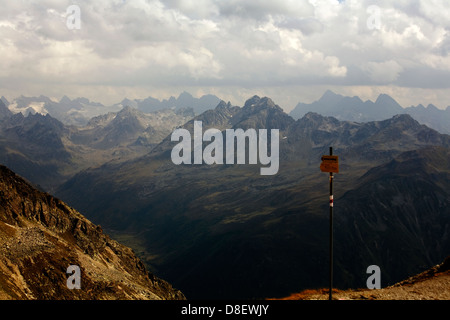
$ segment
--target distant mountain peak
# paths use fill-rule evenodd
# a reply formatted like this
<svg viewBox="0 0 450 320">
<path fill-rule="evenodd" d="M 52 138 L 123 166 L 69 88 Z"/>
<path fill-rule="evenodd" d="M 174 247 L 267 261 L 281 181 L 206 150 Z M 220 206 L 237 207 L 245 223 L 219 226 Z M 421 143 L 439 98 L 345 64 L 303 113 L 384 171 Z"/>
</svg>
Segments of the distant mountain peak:
<svg viewBox="0 0 450 320">
<path fill-rule="evenodd" d="M 226 103 L 225 101 L 221 100 L 218 104 L 215 109 L 221 109 L 231 107 L 231 103 L 230 102 Z"/>
<path fill-rule="evenodd" d="M 255 105 L 259 103 L 261 99 L 258 95 L 254 95 L 254 96 L 250 98 L 247 100 L 246 101 L 244 105 L 244 109 L 246 107 L 249 107 Z"/>
<path fill-rule="evenodd" d="M 392 117 L 392 121 L 393 120 L 397 122 L 403 121 L 412 122 L 419 124 L 415 119 L 413 119 L 411 115 L 407 114 L 397 114 Z"/>
<path fill-rule="evenodd" d="M 272 99 L 267 97 L 262 97 L 262 98 L 257 95 L 254 95 L 254 96 L 247 100 L 245 103 L 243 108 L 246 109 L 254 107 L 265 107 L 278 109 L 282 111 L 282 109 L 274 103 Z"/>
<path fill-rule="evenodd" d="M 342 98 L 343 96 L 332 91 L 333 90 L 327 89 L 319 100 L 333 98 Z"/>
<path fill-rule="evenodd" d="M 6 107 L 10 104 L 8 100 L 7 100 L 3 95 L 0 99 L 5 105 Z"/>
<path fill-rule="evenodd" d="M 121 113 L 130 113 L 138 110 L 128 105 L 124 105 L 122 109 L 118 112 Z"/>
<path fill-rule="evenodd" d="M 207 110 L 214 109 L 221 100 L 217 97 L 210 94 L 197 98 L 193 97 L 189 92 L 183 91 L 177 98 L 172 96 L 168 99 L 159 100 L 155 98 L 150 97 L 140 100 L 135 99 L 132 103 L 129 103 L 130 100 L 123 100 L 121 105 L 129 104 L 146 113 L 164 109 L 174 109 L 192 108 L 196 114 L 200 114 Z"/>
<path fill-rule="evenodd" d="M 325 92 L 318 101 L 319 103 L 330 104 L 335 104 L 342 100 L 344 97 L 343 95 L 337 94 L 330 90 L 326 90 Z"/>
<path fill-rule="evenodd" d="M 71 103 L 72 101 L 70 98 L 65 95 L 61 98 L 60 103 Z"/>
<path fill-rule="evenodd" d="M 131 100 L 127 98 L 125 98 L 119 103 L 123 106 L 131 106 L 136 107 L 137 103 L 137 101 L 135 100 Z"/>
<path fill-rule="evenodd" d="M 387 103 L 395 105 L 399 107 L 401 107 L 397 102 L 397 101 L 390 96 L 386 94 L 382 93 L 381 95 L 380 93 L 375 102 L 376 104 Z"/>
<path fill-rule="evenodd" d="M 305 114 L 302 118 L 297 120 L 298 123 L 302 125 L 306 125 L 308 127 L 318 127 L 322 125 L 323 124 L 330 124 L 339 125 L 340 121 L 337 119 L 333 117 L 329 116 L 324 116 L 318 113 L 314 112 L 307 112 L 309 113 Z"/>
<path fill-rule="evenodd" d="M 183 91 L 183 92 L 179 94 L 178 99 L 179 99 L 182 98 L 180 99 L 187 98 L 191 99 L 194 97 L 191 94 L 185 91 Z"/>
<path fill-rule="evenodd" d="M 387 123 L 391 125 L 395 125 L 403 128 L 408 129 L 418 128 L 422 126 L 419 122 L 414 119 L 411 115 L 407 114 L 399 114 L 395 115 L 391 118 L 383 121 L 381 122 Z"/>
<path fill-rule="evenodd" d="M 325 117 L 315 112 L 309 111 L 311 112 L 306 113 L 303 117 L 305 119 L 321 119 Z"/>
<path fill-rule="evenodd" d="M 0 119 L 12 116 L 13 114 L 8 108 L 6 104 L 2 101 L 4 100 L 0 100 Z"/>
<path fill-rule="evenodd" d="M 294 109 L 289 114 L 295 119 L 299 119 L 310 111 L 319 113 L 325 116 L 332 116 L 339 120 L 344 120 L 360 122 L 377 121 L 387 119 L 396 114 L 403 113 L 404 110 L 393 98 L 386 94 L 380 94 L 375 102 L 368 100 L 364 102 L 362 99 L 357 96 L 344 96 L 337 94 L 330 90 L 327 90 L 320 99 L 310 103 L 298 103 Z"/>
<path fill-rule="evenodd" d="M 432 110 L 434 111 L 439 110 L 436 106 L 432 104 L 428 104 L 427 109 Z"/>
</svg>

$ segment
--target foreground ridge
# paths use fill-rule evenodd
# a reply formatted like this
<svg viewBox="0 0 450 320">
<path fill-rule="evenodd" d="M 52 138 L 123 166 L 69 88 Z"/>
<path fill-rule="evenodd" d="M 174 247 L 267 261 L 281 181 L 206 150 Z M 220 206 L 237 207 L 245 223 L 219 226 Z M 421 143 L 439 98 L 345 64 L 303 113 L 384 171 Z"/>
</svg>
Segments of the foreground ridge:
<svg viewBox="0 0 450 320">
<path fill-rule="evenodd" d="M 118 243 L 102 232 L 101 227 L 95 225 L 78 212 L 52 196 L 37 190 L 20 177 L 4 166 L 0 166 L 0 299 L 5 300 L 14 299 L 21 300 L 36 299 L 40 300 L 67 299 L 85 300 L 98 299 L 140 299 L 160 300 L 173 299 L 185 299 L 184 295 L 165 281 L 148 272 L 131 249 Z M 69 289 L 67 283 L 69 276 L 66 271 L 71 264 L 80 268 L 80 289 Z"/>
<path fill-rule="evenodd" d="M 353 289 L 345 290 L 333 289 L 333 299 L 338 300 L 450 300 L 450 255 L 443 262 L 423 272 L 408 278 L 393 285 L 378 290 L 362 289 Z M 269 300 L 324 300 L 328 299 L 328 289 L 308 289 L 299 293 L 295 293 L 283 298 Z"/>
</svg>

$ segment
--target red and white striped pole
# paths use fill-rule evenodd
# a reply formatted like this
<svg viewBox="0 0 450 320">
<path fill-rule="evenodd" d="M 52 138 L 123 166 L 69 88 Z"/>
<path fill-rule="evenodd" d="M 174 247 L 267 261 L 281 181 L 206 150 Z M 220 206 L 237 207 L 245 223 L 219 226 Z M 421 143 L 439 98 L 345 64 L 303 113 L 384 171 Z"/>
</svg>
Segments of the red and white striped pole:
<svg viewBox="0 0 450 320">
<path fill-rule="evenodd" d="M 333 177 L 333 172 L 330 172 L 330 194 L 329 207 L 330 212 L 329 223 L 330 221 L 329 230 L 330 235 L 329 244 L 330 256 L 329 275 L 330 279 L 329 288 L 329 300 L 332 300 L 333 275 L 333 181 L 334 175 Z M 331 157 L 333 153 L 332 147 L 329 148 L 330 154 Z"/>
</svg>

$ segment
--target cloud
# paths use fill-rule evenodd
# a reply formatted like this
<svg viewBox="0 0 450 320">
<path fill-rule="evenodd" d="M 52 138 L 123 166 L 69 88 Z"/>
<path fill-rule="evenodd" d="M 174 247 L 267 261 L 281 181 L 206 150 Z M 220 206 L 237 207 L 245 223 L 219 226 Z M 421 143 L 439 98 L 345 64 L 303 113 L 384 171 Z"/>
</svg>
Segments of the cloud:
<svg viewBox="0 0 450 320">
<path fill-rule="evenodd" d="M 117 88 L 117 92 L 129 92 L 129 88 L 200 86 L 223 87 L 268 87 L 321 85 L 358 86 L 362 85 L 422 87 L 427 80 L 419 77 L 436 75 L 440 80 L 449 78 L 450 9 L 444 1 L 376 1 L 365 0 L 325 1 L 271 0 L 198 0 L 133 0 L 63 1 L 49 0 L 9 1 L 4 3 L 0 17 L 1 82 L 3 90 L 55 87 L 60 89 L 92 86 Z M 71 30 L 66 27 L 67 14 L 66 10 L 69 5 L 79 5 L 81 14 L 81 29 Z M 377 29 L 368 27 L 368 19 L 378 19 Z M 429 78 L 427 87 L 433 87 L 434 81 Z M 368 10 L 371 6 L 379 11 Z"/>
<path fill-rule="evenodd" d="M 394 60 L 388 60 L 390 61 L 376 62 L 371 62 L 373 61 L 368 62 L 365 68 L 369 76 L 374 82 L 379 83 L 391 83 L 395 81 L 403 70 L 402 66 Z"/>
<path fill-rule="evenodd" d="M 317 32 L 322 32 L 324 28 L 323 24 L 318 20 L 314 18 L 308 17 L 306 18 L 286 18 L 281 20 L 278 24 L 279 27 L 287 29 L 296 29 L 301 31 L 305 35 L 309 35 L 313 34 Z"/>
</svg>

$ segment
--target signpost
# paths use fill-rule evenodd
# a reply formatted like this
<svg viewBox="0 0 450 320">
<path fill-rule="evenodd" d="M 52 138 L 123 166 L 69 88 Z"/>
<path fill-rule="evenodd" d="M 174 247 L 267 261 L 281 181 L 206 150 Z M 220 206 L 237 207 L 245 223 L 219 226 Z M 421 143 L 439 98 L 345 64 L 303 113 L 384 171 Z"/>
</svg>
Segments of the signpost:
<svg viewBox="0 0 450 320">
<path fill-rule="evenodd" d="M 334 156 L 330 155 L 329 156 L 325 155 L 321 157 L 322 162 L 320 168 L 322 172 L 338 173 L 339 172 L 338 163 L 338 156 Z M 330 153 L 332 152 L 331 150 Z"/>
<path fill-rule="evenodd" d="M 333 180 L 334 176 L 333 173 L 338 173 L 339 171 L 338 156 L 333 156 L 333 151 L 331 146 L 329 149 L 331 155 L 326 155 L 322 156 L 321 160 L 320 169 L 323 172 L 329 172 L 330 176 L 330 196 L 329 200 L 330 216 L 330 223 L 329 228 L 330 236 L 329 240 L 330 260 L 329 275 L 330 279 L 329 290 L 329 300 L 332 300 L 332 295 L 333 273 L 333 203 Z"/>
</svg>

